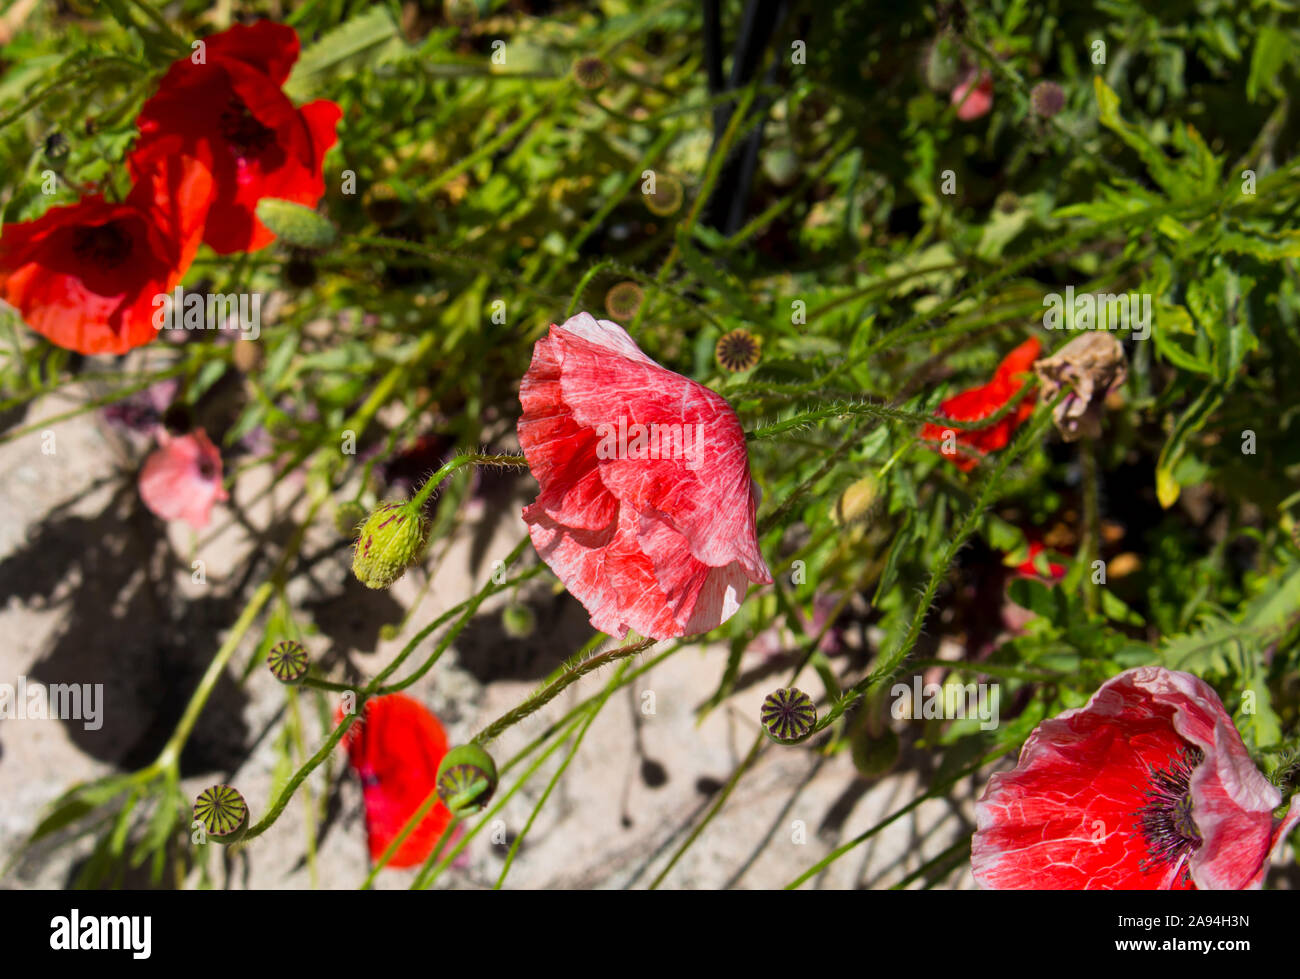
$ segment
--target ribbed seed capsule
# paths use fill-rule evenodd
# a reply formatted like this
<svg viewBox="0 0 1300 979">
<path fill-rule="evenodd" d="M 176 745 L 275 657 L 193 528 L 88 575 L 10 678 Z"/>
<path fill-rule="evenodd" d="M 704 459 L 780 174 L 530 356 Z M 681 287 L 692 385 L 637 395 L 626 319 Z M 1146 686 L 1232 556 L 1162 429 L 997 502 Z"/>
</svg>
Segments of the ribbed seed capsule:
<svg viewBox="0 0 1300 979">
<path fill-rule="evenodd" d="M 656 174 L 653 192 L 643 194 L 645 206 L 653 215 L 664 217 L 674 214 L 682 205 L 685 194 L 683 185 L 677 178 L 667 174 Z"/>
<path fill-rule="evenodd" d="M 720 365 L 727 371 L 734 373 L 750 369 L 758 364 L 761 354 L 761 341 L 742 327 L 729 332 L 721 337 L 715 346 L 715 357 Z"/>
<path fill-rule="evenodd" d="M 588 56 L 575 60 L 572 71 L 575 82 L 582 88 L 589 91 L 599 89 L 608 82 L 610 75 L 609 67 L 603 59 L 593 56 Z"/>
<path fill-rule="evenodd" d="M 208 835 L 213 841 L 224 844 L 232 843 L 242 836 L 247 828 L 249 814 L 247 805 L 241 794 L 231 786 L 223 784 L 207 788 L 197 797 L 193 811 L 194 819 L 203 825 Z"/>
<path fill-rule="evenodd" d="M 796 688 L 781 688 L 766 696 L 761 709 L 761 722 L 769 738 L 779 744 L 793 744 L 803 741 L 813 732 L 817 719 L 816 709 L 810 697 Z"/>
<path fill-rule="evenodd" d="M 309 658 L 305 649 L 300 643 L 290 640 L 283 640 L 272 647 L 267 660 L 268 666 L 275 677 L 284 684 L 295 684 L 300 682 L 307 672 L 309 664 Z"/>
<path fill-rule="evenodd" d="M 643 298 L 643 289 L 633 281 L 626 281 L 617 284 L 608 291 L 605 298 L 606 310 L 613 319 L 623 321 L 632 319 L 640 308 Z"/>
<path fill-rule="evenodd" d="M 453 749 L 442 759 L 437 772 L 437 787 L 440 798 L 450 811 L 457 816 L 473 815 L 482 810 L 493 796 L 498 782 L 498 775 L 494 761 L 484 749 L 475 744 L 466 744 Z"/>
</svg>

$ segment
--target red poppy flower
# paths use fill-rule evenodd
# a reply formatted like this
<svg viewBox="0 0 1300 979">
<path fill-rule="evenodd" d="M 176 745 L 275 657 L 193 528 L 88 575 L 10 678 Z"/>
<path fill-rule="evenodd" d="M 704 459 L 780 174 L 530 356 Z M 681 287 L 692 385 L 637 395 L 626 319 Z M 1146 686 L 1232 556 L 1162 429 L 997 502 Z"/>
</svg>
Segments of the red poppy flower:
<svg viewBox="0 0 1300 979">
<path fill-rule="evenodd" d="M 1069 710 L 1040 724 L 1025 744 L 1014 771 L 993 775 L 976 808 L 977 826 L 972 849 L 972 870 L 980 886 L 1004 889 L 1247 889 L 1260 887 L 1271 857 L 1300 816 L 1294 799 L 1288 815 L 1278 823 L 1271 814 L 1281 803 L 1280 793 L 1256 768 L 1216 693 L 1198 677 L 1158 667 L 1142 667 L 1120 674 L 1103 685 L 1083 708 Z"/>
<path fill-rule="evenodd" d="M 1035 557 L 1044 551 L 1045 547 L 1040 541 L 1031 539 L 1028 545 L 1028 558 L 1016 567 L 1016 573 L 1023 577 L 1042 578 L 1035 563 Z M 1062 578 L 1066 573 L 1066 567 L 1061 564 L 1049 561 L 1047 565 L 1049 573 L 1046 580 L 1054 582 Z"/>
<path fill-rule="evenodd" d="M 1031 337 L 1008 354 L 999 365 L 990 383 L 958 394 L 941 402 L 940 415 L 958 421 L 977 421 L 998 412 L 1012 399 L 1020 396 L 1025 383 L 1023 375 L 1029 371 L 1039 352 L 1041 344 L 1037 337 Z M 960 430 L 944 426 L 942 422 L 925 424 L 921 433 L 921 438 L 941 442 L 940 452 L 964 472 L 972 469 L 984 454 L 1004 448 L 1017 428 L 1033 415 L 1034 396 L 1021 396 L 1018 406 L 995 424 L 981 429 Z"/>
<path fill-rule="evenodd" d="M 617 324 L 582 313 L 555 327 L 535 347 L 532 362 L 521 384 L 520 444 L 541 490 L 536 501 L 522 512 L 537 552 L 588 611 L 593 627 L 622 639 L 630 628 L 647 637 L 657 639 L 707 632 L 736 612 L 750 582 L 772 582 L 758 546 L 755 518 L 758 491 L 750 476 L 744 433 L 733 410 L 720 395 L 653 362 Z"/>
<path fill-rule="evenodd" d="M 222 484 L 222 464 L 219 452 L 201 427 L 186 435 L 174 437 L 164 429 L 159 430 L 160 447 L 147 457 L 139 477 L 139 489 L 142 499 L 150 511 L 165 520 L 183 519 L 197 529 L 205 527 L 209 521 L 212 506 L 229 497 Z"/>
<path fill-rule="evenodd" d="M 958 107 L 956 114 L 961 121 L 970 121 L 981 117 L 990 111 L 993 101 L 993 79 L 989 72 L 970 69 L 951 91 L 951 104 Z"/>
<path fill-rule="evenodd" d="M 362 780 L 370 858 L 380 858 L 405 825 L 435 789 L 437 769 L 448 748 L 446 735 L 437 718 L 418 702 L 398 693 L 367 700 L 364 715 L 342 738 L 352 766 Z M 440 800 L 432 807 L 401 844 L 387 866 L 399 868 L 420 864 L 428 857 L 451 820 L 451 814 Z"/>
<path fill-rule="evenodd" d="M 293 28 L 263 20 L 251 25 L 238 25 L 203 40 L 202 63 L 194 63 L 200 52 L 175 62 L 164 77 L 157 93 L 144 104 L 137 120 L 141 138 L 128 161 L 134 174 L 139 171 L 141 158 L 160 140 L 179 135 L 188 154 L 211 160 L 217 197 L 202 239 L 220 254 L 261 249 L 272 241 L 275 235 L 256 218 L 255 207 L 262 198 L 272 197 L 314 207 L 324 194 L 323 157 L 336 140 L 335 128 L 342 114 L 337 104 L 323 99 L 296 109 L 281 88 L 299 54 L 299 42 Z"/>
<path fill-rule="evenodd" d="M 143 173 L 125 201 L 116 204 L 95 193 L 74 204 L 52 207 L 34 221 L 5 225 L 0 235 L 0 298 L 18 310 L 27 325 L 57 345 L 86 354 L 118 354 L 151 341 L 158 335 L 153 322 L 156 296 L 168 294 L 179 283 L 197 250 L 212 196 L 212 180 L 207 168 L 196 160 L 175 155 L 176 141 L 161 141 L 142 159 Z"/>
</svg>

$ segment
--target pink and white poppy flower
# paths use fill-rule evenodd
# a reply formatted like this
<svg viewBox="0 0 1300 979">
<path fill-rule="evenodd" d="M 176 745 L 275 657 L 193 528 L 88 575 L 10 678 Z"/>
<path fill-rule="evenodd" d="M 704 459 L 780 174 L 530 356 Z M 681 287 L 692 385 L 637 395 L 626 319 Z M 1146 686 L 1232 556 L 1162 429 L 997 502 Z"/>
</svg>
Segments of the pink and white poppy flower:
<svg viewBox="0 0 1300 979">
<path fill-rule="evenodd" d="M 183 436 L 175 436 L 160 427 L 158 436 L 160 445 L 146 460 L 139 477 L 139 491 L 146 506 L 156 515 L 165 520 L 185 520 L 197 529 L 206 527 L 214 504 L 229 497 L 222 485 L 222 464 L 219 452 L 201 428 Z"/>
<path fill-rule="evenodd" d="M 758 547 L 755 517 L 758 489 L 751 479 L 744 433 L 731 406 L 718 394 L 655 363 L 619 325 L 582 313 L 557 326 L 535 346 L 532 362 L 520 385 L 523 413 L 517 428 L 521 447 L 540 488 L 539 497 L 522 512 L 537 552 L 588 611 L 593 627 L 622 639 L 630 628 L 653 640 L 699 634 L 716 627 L 737 612 L 749 584 L 773 581 Z"/>
</svg>

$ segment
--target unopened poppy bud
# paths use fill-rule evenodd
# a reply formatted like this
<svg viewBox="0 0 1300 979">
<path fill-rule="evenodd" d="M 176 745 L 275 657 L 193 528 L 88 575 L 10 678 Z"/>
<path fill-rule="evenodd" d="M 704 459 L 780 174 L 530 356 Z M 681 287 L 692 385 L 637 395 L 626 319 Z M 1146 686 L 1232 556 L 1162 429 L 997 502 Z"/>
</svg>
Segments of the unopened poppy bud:
<svg viewBox="0 0 1300 979">
<path fill-rule="evenodd" d="M 404 575 L 406 568 L 418 559 L 425 543 L 428 527 L 428 523 L 419 505 L 408 502 L 404 503 L 394 502 L 381 503 L 370 515 L 360 529 L 354 552 L 353 573 L 362 584 L 374 589 L 387 588 Z"/>
<path fill-rule="evenodd" d="M 498 774 L 493 758 L 478 744 L 466 744 L 453 749 L 445 755 L 439 766 L 436 777 L 439 796 L 448 809 L 457 816 L 468 816 L 480 812 L 492 798 L 498 782 Z"/>
<path fill-rule="evenodd" d="M 206 789 L 197 797 L 193 810 L 194 819 L 202 824 L 210 840 L 223 844 L 233 843 L 243 836 L 248 826 L 249 811 L 246 802 L 240 793 L 230 785 L 221 784 Z"/>
<path fill-rule="evenodd" d="M 337 229 L 327 219 L 313 209 L 291 201 L 267 197 L 258 202 L 255 209 L 257 218 L 278 237 L 288 244 L 306 249 L 323 249 L 334 243 Z"/>
<path fill-rule="evenodd" d="M 887 726 L 874 735 L 865 724 L 862 729 L 854 734 L 851 744 L 851 757 L 855 767 L 861 775 L 868 777 L 879 777 L 887 773 L 897 762 L 900 752 L 900 742 L 896 733 Z"/>
<path fill-rule="evenodd" d="M 296 684 L 301 682 L 309 667 L 309 657 L 302 644 L 292 640 L 283 640 L 272 647 L 267 660 L 268 666 L 273 675 L 281 682 L 287 684 Z"/>
<path fill-rule="evenodd" d="M 852 484 L 843 492 L 831 513 L 832 520 L 843 527 L 865 519 L 877 497 L 877 485 L 875 477 L 869 474 Z"/>
<path fill-rule="evenodd" d="M 760 717 L 763 727 L 769 738 L 777 744 L 788 745 L 800 743 L 812 734 L 817 720 L 817 711 L 810 697 L 796 688 L 781 688 L 768 695 L 762 704 Z"/>
</svg>

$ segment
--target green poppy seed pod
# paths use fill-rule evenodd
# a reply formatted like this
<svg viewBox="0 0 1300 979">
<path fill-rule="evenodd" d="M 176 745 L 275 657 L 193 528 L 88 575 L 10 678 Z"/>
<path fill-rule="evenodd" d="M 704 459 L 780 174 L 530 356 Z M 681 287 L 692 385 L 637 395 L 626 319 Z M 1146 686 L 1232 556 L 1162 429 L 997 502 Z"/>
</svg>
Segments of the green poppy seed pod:
<svg viewBox="0 0 1300 979">
<path fill-rule="evenodd" d="M 536 626 L 536 618 L 531 608 L 525 604 L 513 603 L 504 608 L 502 614 L 502 623 L 503 629 L 507 636 L 513 639 L 523 639 L 532 635 Z"/>
<path fill-rule="evenodd" d="M 763 727 L 769 738 L 778 744 L 787 745 L 797 744 L 810 736 L 814 729 L 817 719 L 816 709 L 810 697 L 796 688 L 781 688 L 768 695 L 763 702 L 760 715 Z"/>
<path fill-rule="evenodd" d="M 637 313 L 643 300 L 643 291 L 638 284 L 629 280 L 615 285 L 607 292 L 605 300 L 606 310 L 613 319 L 623 321 L 632 319 Z"/>
<path fill-rule="evenodd" d="M 653 214 L 660 217 L 670 216 L 680 209 L 685 197 L 685 192 L 681 181 L 670 175 L 661 173 L 656 175 L 653 193 L 644 193 L 643 198 L 646 208 Z"/>
<path fill-rule="evenodd" d="M 1030 97 L 1031 107 L 1038 116 L 1045 118 L 1050 118 L 1056 115 L 1064 108 L 1065 100 L 1064 92 L 1057 83 L 1047 80 L 1039 83 L 1031 90 Z"/>
<path fill-rule="evenodd" d="M 466 744 L 453 749 L 442 759 L 437 772 L 437 787 L 440 798 L 450 811 L 457 816 L 473 815 L 481 811 L 492 798 L 498 782 L 498 775 L 494 761 L 484 749 L 476 744 Z"/>
<path fill-rule="evenodd" d="M 602 87 L 608 82 L 610 75 L 609 67 L 603 59 L 595 56 L 588 56 L 577 59 L 573 64 L 572 73 L 575 82 L 582 88 L 589 91 L 593 91 Z"/>
<path fill-rule="evenodd" d="M 353 573 L 361 583 L 372 589 L 388 588 L 405 573 L 406 568 L 416 561 L 422 552 L 428 529 L 428 523 L 419 505 L 409 502 L 382 502 L 370 515 L 360 529 L 354 550 Z"/>
<path fill-rule="evenodd" d="M 247 805 L 241 794 L 231 786 L 223 784 L 207 788 L 197 797 L 193 810 L 194 819 L 202 824 L 208 836 L 212 841 L 224 844 L 233 843 L 243 836 L 248 827 L 249 813 Z"/>
<path fill-rule="evenodd" d="M 267 658 L 268 666 L 273 675 L 281 682 L 287 684 L 299 684 L 306 674 L 309 666 L 309 657 L 302 644 L 292 640 L 283 640 L 273 646 Z"/>
<path fill-rule="evenodd" d="M 718 340 L 715 346 L 715 357 L 720 366 L 728 372 L 735 373 L 750 369 L 757 365 L 761 356 L 761 340 L 741 327 L 727 333 Z"/>
<path fill-rule="evenodd" d="M 896 733 L 887 727 L 883 728 L 878 734 L 873 736 L 869 729 L 865 728 L 855 734 L 851 742 L 851 758 L 859 773 L 867 777 L 879 777 L 887 773 L 896 763 L 900 754 L 900 742 Z"/>
<path fill-rule="evenodd" d="M 279 238 L 288 244 L 307 249 L 323 249 L 333 244 L 337 230 L 328 220 L 311 208 L 290 201 L 273 198 L 264 198 L 255 206 L 256 217 Z"/>
</svg>

